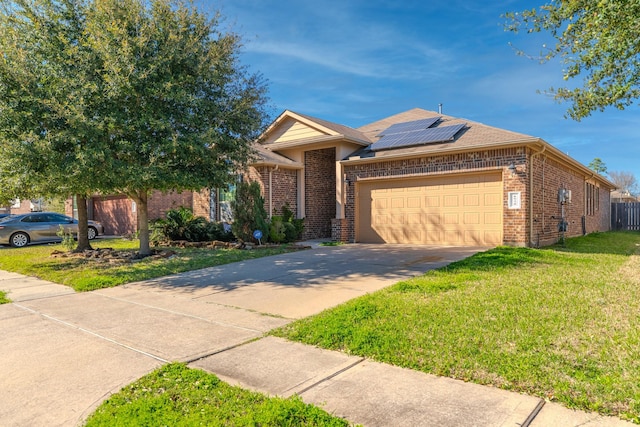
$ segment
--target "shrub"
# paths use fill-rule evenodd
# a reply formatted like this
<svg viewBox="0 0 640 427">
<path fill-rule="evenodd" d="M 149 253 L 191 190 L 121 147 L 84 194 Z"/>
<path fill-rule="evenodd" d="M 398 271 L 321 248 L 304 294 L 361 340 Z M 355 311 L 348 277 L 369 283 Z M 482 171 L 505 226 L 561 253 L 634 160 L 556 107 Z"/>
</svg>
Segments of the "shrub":
<svg viewBox="0 0 640 427">
<path fill-rule="evenodd" d="M 270 229 L 269 238 L 272 242 L 277 243 L 281 243 L 286 240 L 286 236 L 285 227 L 281 216 L 272 216 L 270 223 Z"/>
<path fill-rule="evenodd" d="M 228 242 L 234 240 L 235 238 L 231 230 L 231 226 L 225 223 L 219 222 L 208 222 L 206 232 L 207 236 L 207 240 L 216 240 Z"/>
<path fill-rule="evenodd" d="M 282 208 L 282 216 L 285 227 L 286 241 L 290 242 L 295 241 L 300 239 L 304 230 L 304 219 L 299 219 L 294 217 L 294 213 L 286 202 Z"/>
<path fill-rule="evenodd" d="M 301 234 L 292 222 L 283 222 L 284 231 L 285 237 L 285 241 L 287 242 L 291 242 L 295 241 L 299 239 Z"/>
<path fill-rule="evenodd" d="M 300 239 L 304 228 L 304 219 L 295 219 L 293 213 L 286 203 L 282 208 L 282 215 L 273 215 L 269 223 L 269 238 L 273 243 L 293 242 Z"/>
<path fill-rule="evenodd" d="M 69 252 L 73 251 L 76 247 L 76 242 L 72 233 L 65 230 L 63 226 L 59 224 L 59 230 L 55 234 L 62 239 L 61 243 L 63 247 L 65 247 Z"/>
<path fill-rule="evenodd" d="M 253 234 L 254 230 L 261 230 L 264 236 L 268 236 L 270 229 L 267 223 L 267 215 L 264 206 L 264 200 L 261 194 L 260 185 L 256 182 L 247 183 L 242 181 L 236 188 L 236 198 L 231 204 L 234 220 L 232 227 L 233 234 L 238 238 L 244 241 L 249 241 L 253 240 Z"/>
<path fill-rule="evenodd" d="M 194 216 L 191 210 L 181 206 L 180 208 L 167 211 L 165 219 L 159 219 L 153 222 L 151 226 L 151 235 L 150 240 L 155 243 L 164 240 L 184 240 L 194 242 L 217 240 L 229 241 L 233 240 L 233 234 L 229 231 L 225 229 L 222 223 L 209 222 L 205 218 Z"/>
</svg>

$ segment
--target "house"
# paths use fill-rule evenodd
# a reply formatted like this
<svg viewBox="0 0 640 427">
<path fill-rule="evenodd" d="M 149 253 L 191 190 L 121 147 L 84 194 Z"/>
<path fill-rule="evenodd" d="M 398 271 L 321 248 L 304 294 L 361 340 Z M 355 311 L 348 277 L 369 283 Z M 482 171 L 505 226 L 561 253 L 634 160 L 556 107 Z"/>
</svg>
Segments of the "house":
<svg viewBox="0 0 640 427">
<path fill-rule="evenodd" d="M 300 218 L 305 218 L 304 239 L 323 238 L 346 242 L 492 246 L 501 244 L 534 247 L 554 243 L 562 236 L 573 236 L 610 229 L 610 193 L 615 187 L 611 182 L 570 157 L 542 139 L 417 108 L 367 124 L 356 129 L 291 111 L 283 111 L 265 131 L 256 144 L 257 159 L 241 177 L 259 182 L 268 214 L 279 213 L 285 204 Z M 167 209 L 184 206 L 211 220 L 228 219 L 229 199 L 233 197 L 233 188 L 167 194 L 155 192 L 149 200 L 149 218 L 161 217 Z M 90 205 L 90 216 L 108 226 L 117 223 L 135 229 L 135 205 L 125 198 L 95 197 Z"/>
<path fill-rule="evenodd" d="M 42 200 L 15 199 L 12 204 L 5 206 L 0 206 L 0 213 L 5 215 L 10 214 L 17 214 L 28 213 L 34 211 L 42 211 Z"/>
<path fill-rule="evenodd" d="M 612 183 L 541 139 L 417 108 L 354 129 L 291 111 L 284 111 L 262 135 L 260 149 L 272 153 L 271 161 L 253 165 L 251 178 L 259 181 L 270 209 L 278 209 L 285 198 L 306 223 L 305 238 L 330 238 L 347 242 L 458 245 L 493 245 L 536 246 L 554 243 L 562 236 L 573 236 L 610 229 L 610 193 L 615 187 Z"/>
<path fill-rule="evenodd" d="M 611 203 L 634 203 L 640 201 L 640 197 L 635 196 L 628 191 L 622 190 L 616 190 L 611 193 Z"/>
</svg>

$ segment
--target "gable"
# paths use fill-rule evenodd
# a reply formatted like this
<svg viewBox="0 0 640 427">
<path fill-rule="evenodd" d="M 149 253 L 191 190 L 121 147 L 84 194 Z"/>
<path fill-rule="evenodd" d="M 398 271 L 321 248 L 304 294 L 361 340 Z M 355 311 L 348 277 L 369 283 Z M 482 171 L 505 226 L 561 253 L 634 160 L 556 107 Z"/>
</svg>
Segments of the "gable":
<svg viewBox="0 0 640 427">
<path fill-rule="evenodd" d="M 300 145 L 306 145 L 319 142 L 338 141 L 342 140 L 348 143 L 363 146 L 369 145 L 372 142 L 360 132 L 352 128 L 290 111 L 286 109 L 265 131 L 258 140 L 261 144 L 271 146 L 270 149 L 277 150 L 282 148 Z"/>
<path fill-rule="evenodd" d="M 330 135 L 327 133 L 319 130 L 307 124 L 301 122 L 292 118 L 286 118 L 273 129 L 269 133 L 263 143 L 267 144 L 271 143 L 288 142 L 297 140 L 301 140 Z"/>
</svg>

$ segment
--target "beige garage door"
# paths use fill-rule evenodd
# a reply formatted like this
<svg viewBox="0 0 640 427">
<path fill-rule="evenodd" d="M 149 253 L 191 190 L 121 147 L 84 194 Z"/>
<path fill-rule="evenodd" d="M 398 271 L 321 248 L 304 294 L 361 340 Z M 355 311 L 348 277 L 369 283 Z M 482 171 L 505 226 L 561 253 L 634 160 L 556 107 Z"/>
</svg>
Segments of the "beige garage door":
<svg viewBox="0 0 640 427">
<path fill-rule="evenodd" d="M 503 227 L 503 195 L 501 173 L 486 173 L 481 174 L 401 180 L 374 181 L 358 183 L 357 200 L 356 240 L 360 242 L 373 243 L 396 243 L 462 245 L 495 245 L 502 244 Z"/>
</svg>

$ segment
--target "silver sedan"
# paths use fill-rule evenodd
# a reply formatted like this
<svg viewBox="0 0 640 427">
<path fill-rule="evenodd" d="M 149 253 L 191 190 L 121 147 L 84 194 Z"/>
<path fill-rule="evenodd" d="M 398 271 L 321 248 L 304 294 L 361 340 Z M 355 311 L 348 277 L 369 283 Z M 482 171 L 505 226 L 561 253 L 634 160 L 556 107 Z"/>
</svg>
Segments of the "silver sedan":
<svg viewBox="0 0 640 427">
<path fill-rule="evenodd" d="M 31 213 L 11 215 L 0 219 L 0 244 L 5 245 L 10 245 L 14 247 L 23 247 L 30 243 L 49 242 L 61 241 L 63 239 L 58 235 L 61 225 L 64 229 L 65 233 L 70 233 L 77 237 L 78 229 L 78 220 L 58 213 L 50 212 L 31 212 Z M 90 220 L 88 224 L 88 238 L 91 240 L 104 233 L 104 227 L 100 223 Z"/>
</svg>

